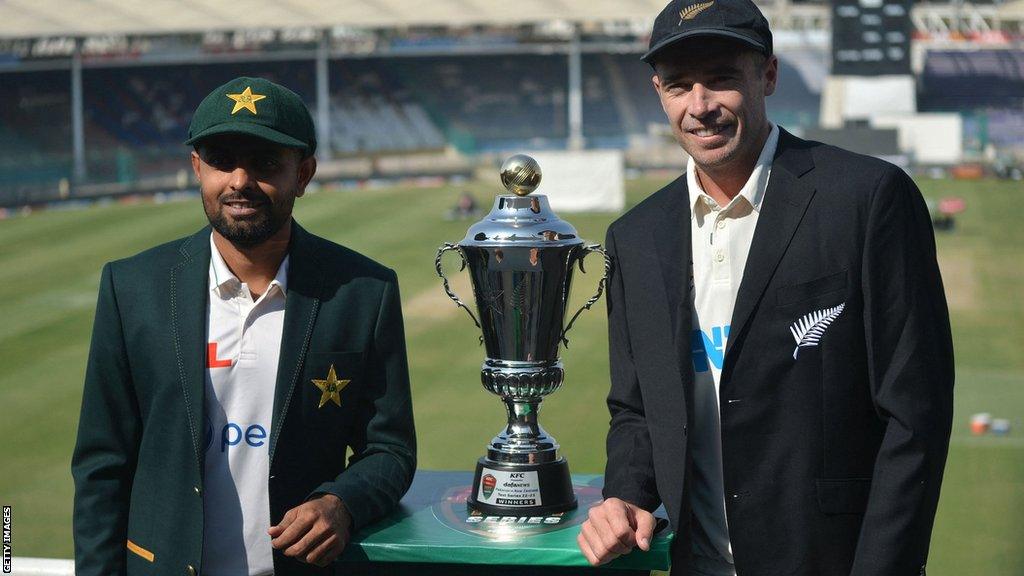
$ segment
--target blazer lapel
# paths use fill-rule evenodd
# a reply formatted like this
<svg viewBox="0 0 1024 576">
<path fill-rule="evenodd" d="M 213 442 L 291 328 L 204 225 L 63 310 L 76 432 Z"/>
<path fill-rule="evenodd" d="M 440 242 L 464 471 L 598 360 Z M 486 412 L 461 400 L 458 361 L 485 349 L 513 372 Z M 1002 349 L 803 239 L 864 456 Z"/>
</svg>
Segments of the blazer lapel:
<svg viewBox="0 0 1024 576">
<path fill-rule="evenodd" d="M 203 460 L 202 441 L 203 432 L 204 393 L 206 354 L 205 338 L 210 254 L 209 236 L 211 228 L 207 227 L 185 240 L 179 249 L 182 259 L 171 268 L 170 287 L 171 331 L 179 378 L 188 417 L 190 430 L 197 463 L 202 471 Z"/>
<path fill-rule="evenodd" d="M 690 299 L 689 265 L 691 250 L 690 209 L 688 193 L 685 176 L 676 181 L 658 220 L 652 230 L 653 242 L 659 260 L 661 273 L 665 288 L 672 332 L 675 342 L 680 373 L 685 375 L 689 369 L 688 365 L 690 321 L 689 307 Z"/>
<path fill-rule="evenodd" d="M 320 297 L 324 282 L 324 271 L 316 259 L 312 236 L 293 220 L 291 245 L 289 249 L 289 264 L 285 314 L 275 393 L 269 450 L 269 457 L 272 465 L 276 447 L 288 409 L 302 370 L 319 307 Z"/>
<path fill-rule="evenodd" d="M 732 348 L 741 336 L 789 244 L 815 192 L 814 187 L 799 178 L 814 167 L 810 153 L 801 145 L 801 141 L 782 129 L 768 185 L 761 208 L 734 308 L 726 351 L 725 367 L 729 367 Z"/>
</svg>

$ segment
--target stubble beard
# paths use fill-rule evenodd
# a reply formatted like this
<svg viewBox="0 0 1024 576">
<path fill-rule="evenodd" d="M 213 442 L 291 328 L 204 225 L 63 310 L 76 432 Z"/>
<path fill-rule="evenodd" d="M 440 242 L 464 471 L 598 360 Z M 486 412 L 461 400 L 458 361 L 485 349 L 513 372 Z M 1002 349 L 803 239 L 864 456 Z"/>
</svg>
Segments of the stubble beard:
<svg viewBox="0 0 1024 576">
<path fill-rule="evenodd" d="M 728 167 L 732 164 L 737 163 L 756 162 L 763 146 L 763 139 L 771 129 L 766 117 L 747 117 L 742 129 L 744 133 L 740 134 L 741 129 L 738 122 L 734 126 L 735 133 L 730 141 L 719 147 L 710 149 L 705 149 L 695 145 L 695 154 L 688 150 L 683 140 L 685 134 L 678 136 L 679 144 L 701 169 L 712 171 Z M 762 129 L 752 135 L 752 126 L 755 122 Z"/>
</svg>

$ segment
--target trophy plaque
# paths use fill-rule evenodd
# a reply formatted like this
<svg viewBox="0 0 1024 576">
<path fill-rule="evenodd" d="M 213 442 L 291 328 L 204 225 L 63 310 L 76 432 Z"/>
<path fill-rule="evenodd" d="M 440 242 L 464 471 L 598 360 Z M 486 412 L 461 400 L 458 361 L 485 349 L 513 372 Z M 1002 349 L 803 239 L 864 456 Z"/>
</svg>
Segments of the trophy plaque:
<svg viewBox="0 0 1024 576">
<path fill-rule="evenodd" d="M 507 412 L 507 425 L 489 444 L 485 455 L 478 460 L 468 505 L 484 513 L 503 515 L 549 515 L 573 509 L 577 506 L 567 461 L 559 453 L 559 444 L 538 423 L 541 400 L 561 387 L 565 373 L 559 356 L 559 343 L 569 344 L 566 335 L 579 315 L 600 299 L 612 264 L 600 244 L 587 244 L 570 224 L 552 212 L 546 195 L 531 194 L 541 181 L 541 170 L 534 158 L 518 154 L 505 161 L 499 176 L 508 193 L 497 196 L 489 214 L 469 228 L 462 242 L 441 245 L 434 263 L 447 295 L 472 318 L 479 330 L 487 353 L 480 373 L 484 388 L 502 399 Z M 598 284 L 597 292 L 564 324 L 573 270 L 577 265 L 583 273 L 583 259 L 593 251 L 604 257 L 604 274 Z M 441 265 L 442 256 L 449 250 L 460 254 L 462 270 L 468 266 L 479 319 L 452 291 Z"/>
</svg>

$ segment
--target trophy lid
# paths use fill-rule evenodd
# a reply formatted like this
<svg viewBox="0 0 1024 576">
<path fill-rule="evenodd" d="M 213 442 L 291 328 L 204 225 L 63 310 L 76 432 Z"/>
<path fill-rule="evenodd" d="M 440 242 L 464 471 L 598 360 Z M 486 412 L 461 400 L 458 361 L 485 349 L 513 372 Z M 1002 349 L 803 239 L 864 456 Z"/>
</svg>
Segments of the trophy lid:
<svg viewBox="0 0 1024 576">
<path fill-rule="evenodd" d="M 583 243 L 574 227 L 557 216 L 551 209 L 547 197 L 540 194 L 530 194 L 540 185 L 541 171 L 537 162 L 531 157 L 520 154 L 509 158 L 503 163 L 500 175 L 502 183 L 510 193 L 497 196 L 490 212 L 481 220 L 469 228 L 466 236 L 459 244 L 463 246 L 484 246 L 511 245 L 535 247 L 560 246 Z"/>
</svg>

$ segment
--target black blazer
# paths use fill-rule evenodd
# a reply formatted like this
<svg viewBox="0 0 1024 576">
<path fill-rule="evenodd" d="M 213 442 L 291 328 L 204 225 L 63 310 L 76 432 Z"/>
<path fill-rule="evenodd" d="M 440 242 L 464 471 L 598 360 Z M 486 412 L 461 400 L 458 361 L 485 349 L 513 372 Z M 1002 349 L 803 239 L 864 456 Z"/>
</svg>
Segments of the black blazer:
<svg viewBox="0 0 1024 576">
<path fill-rule="evenodd" d="M 909 576 L 923 573 L 946 455 L 952 415 L 953 355 L 948 315 L 928 212 L 918 189 L 902 170 L 886 162 L 798 138 L 782 131 L 734 310 L 719 387 L 726 508 L 736 569 L 740 576 L 801 575 Z M 608 298 L 611 380 L 605 497 L 618 497 L 653 511 L 663 501 L 677 533 L 672 573 L 688 575 L 690 529 L 688 423 L 692 419 L 691 300 L 687 266 L 690 252 L 690 212 L 685 175 L 649 197 L 610 226 L 606 244 L 615 262 Z M 844 306 L 813 346 L 798 347 L 791 326 L 806 314 Z"/>
<path fill-rule="evenodd" d="M 103 269 L 72 470 L 75 482 L 74 533 L 77 576 L 200 573 L 203 541 L 204 399 L 210 228 L 107 266 Z M 269 443 L 270 468 L 268 483 L 271 525 L 277 524 L 286 512 L 316 493 L 333 493 L 344 500 L 357 530 L 389 513 L 407 489 L 414 473 L 416 449 L 399 292 L 394 272 L 353 251 L 310 234 L 293 222 L 285 313 Z M 319 408 L 321 392 L 311 381 L 325 378 L 333 365 L 339 378 L 352 380 L 341 392 L 341 407 L 329 402 Z M 304 564 L 273 551 L 276 575 L 332 574 L 334 569 Z M 354 455 L 346 462 L 349 447 Z"/>
</svg>

